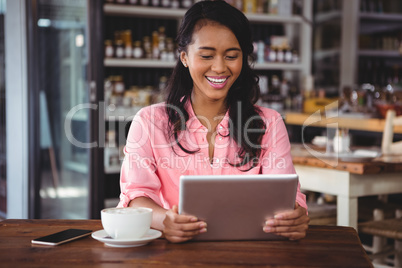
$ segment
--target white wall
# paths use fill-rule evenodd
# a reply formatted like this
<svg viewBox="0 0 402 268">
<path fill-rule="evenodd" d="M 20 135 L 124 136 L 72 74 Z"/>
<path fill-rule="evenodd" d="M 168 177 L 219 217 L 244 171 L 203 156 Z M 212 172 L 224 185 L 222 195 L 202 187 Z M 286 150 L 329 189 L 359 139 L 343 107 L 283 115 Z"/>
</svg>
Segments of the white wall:
<svg viewBox="0 0 402 268">
<path fill-rule="evenodd" d="M 27 62 L 26 7 L 25 0 L 7 0 L 6 5 L 7 10 L 5 17 L 5 43 L 6 65 L 6 95 L 7 161 L 7 218 L 28 218 L 28 132 L 28 99 L 27 76 Z"/>
</svg>

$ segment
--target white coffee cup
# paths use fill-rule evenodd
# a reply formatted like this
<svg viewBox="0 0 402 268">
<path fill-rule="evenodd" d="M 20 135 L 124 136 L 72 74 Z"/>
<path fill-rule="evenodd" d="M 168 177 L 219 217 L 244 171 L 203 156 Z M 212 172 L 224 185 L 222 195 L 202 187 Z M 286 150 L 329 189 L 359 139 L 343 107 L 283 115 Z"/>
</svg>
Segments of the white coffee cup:
<svg viewBox="0 0 402 268">
<path fill-rule="evenodd" d="M 101 210 L 101 219 L 102 225 L 104 229 L 108 235 L 115 239 L 137 239 L 142 237 L 150 229 L 152 218 L 152 209 L 143 207 L 134 208 L 130 207 L 124 208 L 109 208 Z"/>
</svg>

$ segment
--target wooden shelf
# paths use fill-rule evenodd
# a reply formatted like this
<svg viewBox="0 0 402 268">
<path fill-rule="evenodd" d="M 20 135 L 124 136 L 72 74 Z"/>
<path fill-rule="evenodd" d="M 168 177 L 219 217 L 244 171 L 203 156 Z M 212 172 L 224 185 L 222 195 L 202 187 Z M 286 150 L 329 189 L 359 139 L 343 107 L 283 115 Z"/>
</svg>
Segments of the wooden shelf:
<svg viewBox="0 0 402 268">
<path fill-rule="evenodd" d="M 303 67 L 301 63 L 283 63 L 271 62 L 268 62 L 264 63 L 255 63 L 254 65 L 254 69 L 257 70 L 302 70 Z"/>
<path fill-rule="evenodd" d="M 400 57 L 402 56 L 400 52 L 396 50 L 377 50 L 363 49 L 358 51 L 358 55 L 361 56 L 380 57 Z"/>
<path fill-rule="evenodd" d="M 337 10 L 333 11 L 323 13 L 319 13 L 315 15 L 314 19 L 314 23 L 318 24 L 323 23 L 337 19 L 340 19 L 342 15 L 341 11 Z"/>
<path fill-rule="evenodd" d="M 121 169 L 121 165 L 119 166 L 105 166 L 104 168 L 104 172 L 107 174 L 115 174 L 120 173 Z"/>
<path fill-rule="evenodd" d="M 383 21 L 397 21 L 401 22 L 402 20 L 402 14 L 400 13 L 383 13 L 365 12 L 360 12 L 360 19 L 376 20 Z"/>
<path fill-rule="evenodd" d="M 108 4 L 104 4 L 104 14 L 112 16 L 116 15 L 123 16 L 132 16 L 154 18 L 177 19 L 181 19 L 184 15 L 187 10 L 183 9 L 164 8 L 156 7 L 149 7 L 128 5 Z M 291 16 L 285 16 L 266 14 L 249 14 L 245 13 L 250 22 L 259 23 L 302 23 L 303 21 L 302 17 L 293 15 Z"/>
<path fill-rule="evenodd" d="M 127 67 L 148 68 L 173 68 L 176 64 L 176 62 L 172 62 L 156 60 L 146 59 L 129 59 L 109 58 L 105 58 L 104 62 L 104 66 L 109 67 Z"/>
<path fill-rule="evenodd" d="M 248 18 L 250 22 L 255 23 L 302 23 L 303 21 L 302 17 L 293 15 L 289 16 L 276 15 L 266 14 L 249 14 L 245 13 L 246 17 Z"/>
<path fill-rule="evenodd" d="M 130 5 L 108 4 L 104 4 L 104 11 L 105 15 L 133 16 L 153 18 L 175 19 L 179 19 L 183 17 L 186 11 L 185 9 L 180 9 L 152 7 L 138 6 Z"/>
<path fill-rule="evenodd" d="M 315 50 L 313 54 L 314 60 L 320 60 L 326 58 L 335 56 L 339 56 L 340 54 L 340 49 L 334 48 L 336 49 Z"/>
<path fill-rule="evenodd" d="M 104 59 L 104 66 L 109 67 L 137 68 L 174 68 L 177 62 L 167 62 L 158 60 L 142 59 L 125 59 L 109 58 Z M 301 70 L 303 67 L 301 63 L 285 63 L 269 62 L 264 63 L 254 63 L 254 70 Z"/>
<path fill-rule="evenodd" d="M 356 130 L 376 132 L 383 132 L 385 121 L 384 119 L 368 118 L 339 117 L 325 118 L 325 116 L 319 116 L 301 113 L 289 112 L 285 114 L 285 120 L 286 124 L 293 125 L 309 126 L 320 127 L 332 127 L 347 128 L 351 130 Z M 394 133 L 402 134 L 402 126 L 396 126 L 394 129 Z"/>
</svg>

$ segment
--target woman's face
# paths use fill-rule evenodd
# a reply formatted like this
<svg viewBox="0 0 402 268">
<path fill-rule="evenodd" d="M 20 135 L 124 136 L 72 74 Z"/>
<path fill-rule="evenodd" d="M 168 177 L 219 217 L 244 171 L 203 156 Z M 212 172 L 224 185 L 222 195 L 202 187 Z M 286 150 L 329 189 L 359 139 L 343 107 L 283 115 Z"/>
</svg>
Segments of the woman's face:
<svg viewBox="0 0 402 268">
<path fill-rule="evenodd" d="M 192 42 L 188 47 L 187 52 L 181 52 L 180 56 L 183 63 L 187 65 L 193 81 L 193 99 L 205 101 L 224 101 L 227 95 L 229 90 L 240 74 L 242 69 L 242 50 L 236 37 L 230 29 L 220 24 L 211 22 L 206 22 L 208 23 L 193 33 Z"/>
</svg>

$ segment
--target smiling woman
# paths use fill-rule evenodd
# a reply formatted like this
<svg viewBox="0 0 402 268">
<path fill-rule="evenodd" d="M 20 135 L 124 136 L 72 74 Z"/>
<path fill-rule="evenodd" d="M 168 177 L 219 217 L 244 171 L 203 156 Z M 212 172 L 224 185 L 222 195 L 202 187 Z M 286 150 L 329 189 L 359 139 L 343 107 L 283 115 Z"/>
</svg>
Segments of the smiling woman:
<svg viewBox="0 0 402 268">
<path fill-rule="evenodd" d="M 251 68 L 248 61 L 253 49 L 249 23 L 244 14 L 224 1 L 201 1 L 193 5 L 184 16 L 177 39 L 180 58 L 174 69 L 167 87 L 169 94 L 166 103 L 146 107 L 136 114 L 129 130 L 120 180 L 121 193 L 119 206 L 148 207 L 154 209 L 152 227 L 163 231 L 167 239 L 172 242 L 183 242 L 207 231 L 207 222 L 200 220 L 194 215 L 179 215 L 177 207 L 179 199 L 179 179 L 181 175 L 288 174 L 295 174 L 290 153 L 289 139 L 281 116 L 275 111 L 255 105 L 259 97 L 258 78 Z M 274 233 L 293 240 L 303 238 L 308 227 L 309 218 L 306 214 L 306 202 L 305 198 L 298 186 L 295 208 L 276 215 L 261 227 L 261 232 Z"/>
</svg>

